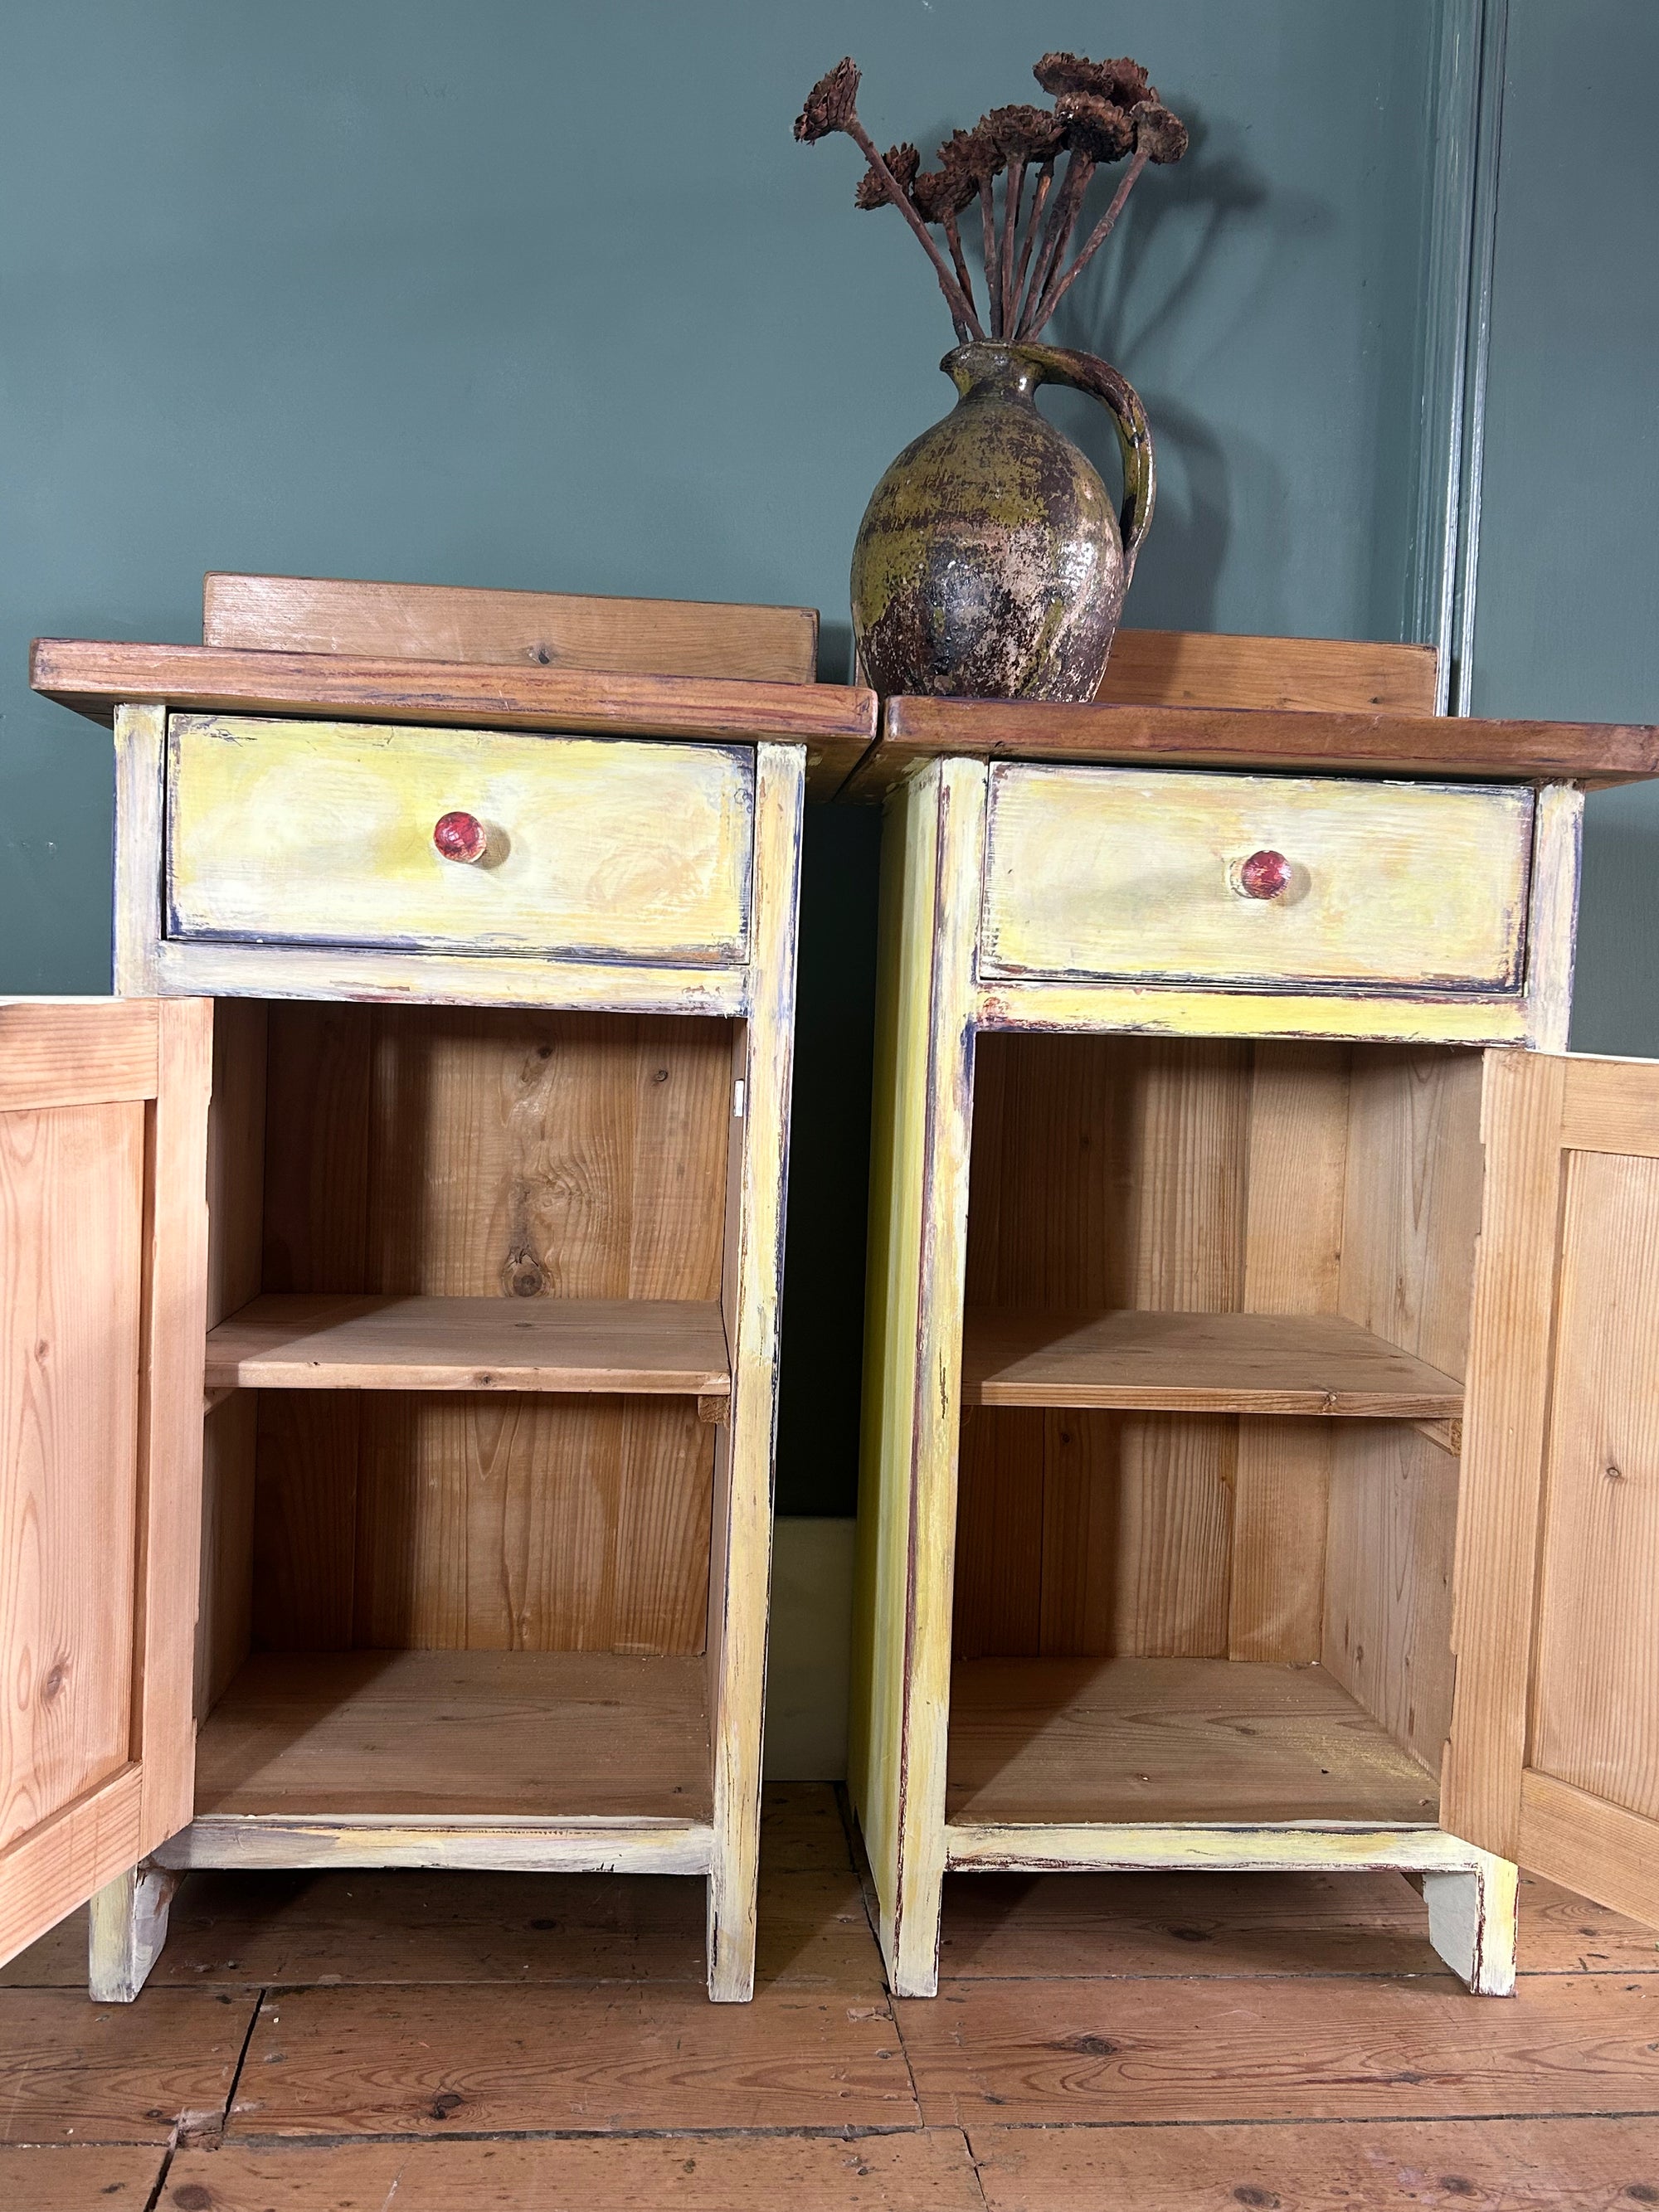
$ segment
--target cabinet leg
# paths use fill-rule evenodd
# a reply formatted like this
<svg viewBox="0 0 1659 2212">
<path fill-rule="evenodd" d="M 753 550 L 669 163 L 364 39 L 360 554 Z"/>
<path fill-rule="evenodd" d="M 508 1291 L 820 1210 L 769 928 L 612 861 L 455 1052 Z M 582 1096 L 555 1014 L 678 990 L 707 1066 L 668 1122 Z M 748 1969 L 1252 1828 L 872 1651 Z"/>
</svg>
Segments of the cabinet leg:
<svg viewBox="0 0 1659 2212">
<path fill-rule="evenodd" d="M 708 1877 L 707 1948 L 708 1996 L 715 2002 L 748 2002 L 753 1996 L 757 1941 L 754 1883 L 728 1881 L 724 1871 L 717 1867 Z"/>
<path fill-rule="evenodd" d="M 89 1903 L 88 1994 L 95 2002 L 131 2002 L 145 1984 L 166 1941 L 170 1904 L 182 1876 L 146 1862 L 122 1875 L 94 1893 Z"/>
<path fill-rule="evenodd" d="M 901 1875 L 899 1894 L 891 1911 L 884 1899 L 878 1917 L 879 1938 L 890 1992 L 896 1996 L 931 1997 L 938 1995 L 939 1937 L 942 1907 L 942 1863 L 920 1872 L 907 1867 Z"/>
<path fill-rule="evenodd" d="M 1510 1862 L 1483 1852 L 1479 1866 L 1468 1872 L 1426 1872 L 1421 1878 L 1422 1893 L 1428 1908 L 1430 1940 L 1436 1951 L 1476 1996 L 1512 1996 L 1515 1987 L 1518 1870 Z"/>
</svg>

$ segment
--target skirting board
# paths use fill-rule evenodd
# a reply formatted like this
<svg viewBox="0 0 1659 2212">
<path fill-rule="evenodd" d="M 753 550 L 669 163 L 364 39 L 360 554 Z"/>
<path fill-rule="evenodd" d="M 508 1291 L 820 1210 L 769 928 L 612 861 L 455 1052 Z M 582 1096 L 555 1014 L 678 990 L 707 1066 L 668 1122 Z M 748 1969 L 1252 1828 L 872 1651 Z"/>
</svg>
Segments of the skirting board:
<svg viewBox="0 0 1659 2212">
<path fill-rule="evenodd" d="M 842 1780 L 846 1774 L 855 1522 L 852 1518 L 783 1517 L 775 1526 L 763 1771 L 769 1781 Z"/>
</svg>

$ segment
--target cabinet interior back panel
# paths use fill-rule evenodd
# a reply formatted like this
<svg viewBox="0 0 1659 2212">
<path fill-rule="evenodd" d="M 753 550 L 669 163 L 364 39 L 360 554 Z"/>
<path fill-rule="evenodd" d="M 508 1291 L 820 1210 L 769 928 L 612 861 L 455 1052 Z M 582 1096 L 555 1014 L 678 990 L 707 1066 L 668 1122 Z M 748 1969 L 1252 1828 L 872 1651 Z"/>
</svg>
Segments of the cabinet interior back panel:
<svg viewBox="0 0 1659 2212">
<path fill-rule="evenodd" d="M 1480 1199 L 1479 1054 L 1337 1044 L 990 1035 L 978 1040 L 966 1287 L 969 1306 L 1341 1316 L 1460 1376 Z M 1449 1560 L 1456 1500 L 1456 1461 L 1401 1422 L 976 1407 L 963 1413 L 953 1644 L 957 1659 L 1027 1656 L 1210 1658 L 1326 1664 L 1361 1705 L 1419 1758 L 1443 1735 L 1449 1694 Z"/>
<path fill-rule="evenodd" d="M 258 1010 L 264 1024 L 263 1114 L 238 1116 L 259 1190 L 258 1289 L 469 1297 L 719 1298 L 732 1060 L 728 1025 L 716 1021 L 513 1011 L 284 1003 Z M 245 1630 L 254 1649 L 435 1648 L 696 1653 L 704 1647 L 714 1433 L 690 1400 L 266 1390 L 259 1395 L 251 1516 L 252 1607 Z M 227 1441 L 222 1520 L 236 1528 L 246 1449 Z M 228 1629 L 213 1669 L 221 1687 L 240 1638 Z M 252 1270 L 245 1251 L 219 1264 L 244 1290 Z M 246 1245 L 246 1207 L 226 1213 Z"/>
</svg>

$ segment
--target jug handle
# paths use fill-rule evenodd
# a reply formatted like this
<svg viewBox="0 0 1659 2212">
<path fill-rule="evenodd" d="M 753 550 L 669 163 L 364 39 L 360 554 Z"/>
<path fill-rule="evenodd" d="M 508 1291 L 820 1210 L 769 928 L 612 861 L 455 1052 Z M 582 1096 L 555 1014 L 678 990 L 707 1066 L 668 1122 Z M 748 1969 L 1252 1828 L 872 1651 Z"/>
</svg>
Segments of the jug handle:
<svg viewBox="0 0 1659 2212">
<path fill-rule="evenodd" d="M 1125 493 L 1120 517 L 1126 587 L 1133 574 L 1137 554 L 1152 518 L 1157 492 L 1153 447 L 1146 412 L 1139 396 L 1121 374 L 1102 359 L 1086 353 L 1026 343 L 1016 349 L 1036 368 L 1038 381 L 1056 383 L 1079 389 L 1100 400 L 1111 413 L 1121 450 Z"/>
</svg>

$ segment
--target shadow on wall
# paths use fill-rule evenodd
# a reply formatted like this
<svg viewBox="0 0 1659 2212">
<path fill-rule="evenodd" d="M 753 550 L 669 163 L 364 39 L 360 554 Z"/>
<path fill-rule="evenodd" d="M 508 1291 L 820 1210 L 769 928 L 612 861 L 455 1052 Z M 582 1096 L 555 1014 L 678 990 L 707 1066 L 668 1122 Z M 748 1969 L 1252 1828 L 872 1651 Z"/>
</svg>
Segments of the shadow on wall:
<svg viewBox="0 0 1659 2212">
<path fill-rule="evenodd" d="M 1110 246 L 1079 280 L 1043 336 L 1055 345 L 1103 355 L 1136 381 L 1153 428 L 1159 480 L 1158 510 L 1126 618 L 1134 627 L 1203 629 L 1213 625 L 1220 582 L 1239 514 L 1247 517 L 1253 565 L 1273 577 L 1283 574 L 1288 552 L 1286 475 L 1271 448 L 1231 428 L 1224 444 L 1206 416 L 1135 367 L 1179 347 L 1172 334 L 1204 295 L 1204 278 L 1244 222 L 1277 252 L 1285 242 L 1329 227 L 1330 211 L 1310 194 L 1269 189 L 1240 149 L 1237 129 L 1208 127 L 1194 123 L 1192 153 L 1132 198 Z M 1111 488 L 1122 481 L 1115 434 L 1103 413 L 1079 396 L 1048 390 L 1044 410 L 1083 447 Z M 1104 192 L 1091 195 L 1079 234 L 1085 237 Z M 1204 346 L 1214 349 L 1217 333 L 1206 331 Z"/>
<path fill-rule="evenodd" d="M 1586 805 L 1583 882 L 1571 1049 L 1613 1055 L 1651 1054 L 1659 1042 L 1659 946 L 1651 927 L 1656 854 L 1659 854 L 1659 786 L 1640 785 L 1589 794 Z"/>
</svg>

